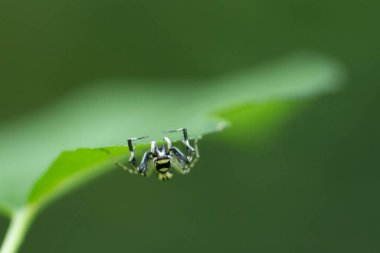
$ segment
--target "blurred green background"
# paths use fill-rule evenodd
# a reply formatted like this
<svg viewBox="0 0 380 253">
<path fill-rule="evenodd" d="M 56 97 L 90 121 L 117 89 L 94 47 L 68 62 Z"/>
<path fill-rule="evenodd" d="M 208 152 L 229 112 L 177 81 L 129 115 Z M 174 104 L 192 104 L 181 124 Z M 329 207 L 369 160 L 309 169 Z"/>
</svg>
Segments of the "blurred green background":
<svg viewBox="0 0 380 253">
<path fill-rule="evenodd" d="M 379 2 L 375 1 L 308 1 L 302 0 L 268 1 L 141 1 L 99 0 L 55 1 L 15 1 L 5 0 L 0 2 L 0 123 L 48 105 L 79 86 L 98 80 L 123 77 L 154 80 L 169 78 L 203 79 L 258 65 L 301 50 L 317 51 L 336 58 L 346 65 L 348 72 L 346 87 L 343 91 L 316 99 L 271 138 L 258 142 L 248 134 L 243 141 L 234 141 L 230 138 L 240 127 L 232 127 L 223 133 L 205 138 L 200 144 L 202 159 L 190 175 L 181 177 L 164 184 L 153 179 L 149 180 L 116 171 L 66 196 L 43 212 L 36 220 L 20 252 L 232 252 L 380 252 L 379 153 L 380 130 L 378 111 L 380 66 Z M 0 224 L 1 236 L 5 233 L 7 221 L 1 217 Z M 153 92 L 160 87 L 151 87 Z"/>
</svg>

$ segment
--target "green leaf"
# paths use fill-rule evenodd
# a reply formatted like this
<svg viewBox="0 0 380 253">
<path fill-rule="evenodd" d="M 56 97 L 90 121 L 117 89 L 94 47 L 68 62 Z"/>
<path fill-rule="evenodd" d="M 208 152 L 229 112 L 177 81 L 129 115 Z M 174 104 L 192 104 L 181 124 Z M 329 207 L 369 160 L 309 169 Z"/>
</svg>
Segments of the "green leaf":
<svg viewBox="0 0 380 253">
<path fill-rule="evenodd" d="M 0 127 L 0 212 L 10 215 L 29 206 L 37 211 L 51 200 L 102 173 L 116 168 L 113 163 L 126 160 L 129 156 L 126 146 L 126 138 L 150 134 L 152 138 L 161 139 L 163 130 L 187 127 L 192 138 L 197 137 L 223 129 L 228 123 L 228 119 L 222 117 L 223 112 L 252 103 L 258 104 L 279 101 L 297 100 L 335 90 L 343 76 L 340 66 L 327 58 L 309 55 L 303 55 L 289 58 L 261 68 L 241 72 L 215 79 L 200 81 L 174 81 L 146 82 L 126 80 L 119 80 L 100 82 L 78 91 L 49 107 L 22 118 L 13 121 Z M 138 155 L 146 149 L 148 140 L 137 146 Z M 174 140 L 180 140 L 181 134 L 172 136 Z M 260 117 L 252 119 L 259 121 Z"/>
</svg>

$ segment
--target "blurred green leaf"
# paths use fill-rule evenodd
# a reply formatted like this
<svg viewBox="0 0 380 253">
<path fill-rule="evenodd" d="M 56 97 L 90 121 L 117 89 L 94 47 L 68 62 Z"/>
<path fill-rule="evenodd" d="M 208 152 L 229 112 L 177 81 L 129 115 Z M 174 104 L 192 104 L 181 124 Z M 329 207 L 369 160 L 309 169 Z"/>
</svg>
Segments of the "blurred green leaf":
<svg viewBox="0 0 380 253">
<path fill-rule="evenodd" d="M 129 156 L 125 146 L 127 137 L 142 136 L 148 134 L 153 138 L 161 139 L 163 130 L 187 127 L 192 138 L 197 137 L 223 129 L 228 124 L 227 120 L 232 111 L 248 103 L 267 104 L 272 101 L 284 101 L 295 100 L 337 89 L 342 73 L 340 66 L 327 58 L 310 55 L 302 55 L 283 60 L 261 68 L 242 72 L 216 79 L 201 81 L 203 85 L 193 85 L 196 81 L 170 81 L 173 85 L 167 85 L 168 81 L 156 82 L 146 82 L 126 80 L 118 80 L 102 82 L 76 92 L 48 108 L 0 127 L 0 211 L 10 215 L 28 206 L 37 210 L 59 195 L 81 184 L 102 173 L 115 168 L 112 164 L 118 161 L 124 161 Z M 265 113 L 258 117 L 246 117 L 245 121 L 260 121 L 271 113 L 271 107 L 266 107 Z M 139 153 L 146 149 L 145 144 L 136 146 Z M 281 118 L 282 113 L 277 111 L 271 118 Z M 172 136 L 174 140 L 180 140 L 181 134 Z"/>
<path fill-rule="evenodd" d="M 286 100 L 281 100 L 277 101 L 272 101 L 265 103 L 248 103 L 239 107 L 235 107 L 228 110 L 224 110 L 220 113 L 223 118 L 227 118 L 235 128 L 224 132 L 225 137 L 232 141 L 237 142 L 237 146 L 249 142 L 250 145 L 254 144 L 250 141 L 254 139 L 256 144 L 261 145 L 273 138 L 274 135 L 279 133 L 278 131 L 280 127 L 284 125 L 297 114 L 297 112 L 301 111 L 306 108 L 306 105 L 311 104 L 304 101 Z M 245 120 L 250 118 L 251 122 Z M 249 139 L 245 137 L 249 135 Z"/>
</svg>

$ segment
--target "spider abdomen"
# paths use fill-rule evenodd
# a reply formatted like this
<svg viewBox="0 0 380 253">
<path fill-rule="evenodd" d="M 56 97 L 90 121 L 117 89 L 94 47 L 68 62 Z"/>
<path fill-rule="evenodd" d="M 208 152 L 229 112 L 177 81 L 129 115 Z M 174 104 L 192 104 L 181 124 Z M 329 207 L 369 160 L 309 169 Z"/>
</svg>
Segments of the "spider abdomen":
<svg viewBox="0 0 380 253">
<path fill-rule="evenodd" d="M 170 169 L 171 165 L 171 163 L 169 158 L 165 158 L 161 159 L 157 159 L 155 163 L 155 168 L 156 166 L 157 171 L 164 173 L 168 171 Z"/>
</svg>

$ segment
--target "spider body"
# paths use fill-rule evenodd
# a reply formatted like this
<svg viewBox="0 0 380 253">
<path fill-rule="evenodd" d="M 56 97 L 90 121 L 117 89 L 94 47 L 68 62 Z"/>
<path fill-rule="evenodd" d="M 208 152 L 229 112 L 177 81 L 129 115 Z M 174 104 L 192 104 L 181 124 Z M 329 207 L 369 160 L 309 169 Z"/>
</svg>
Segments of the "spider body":
<svg viewBox="0 0 380 253">
<path fill-rule="evenodd" d="M 154 167 L 158 173 L 159 180 L 165 180 L 169 179 L 173 176 L 172 171 L 172 167 L 179 169 L 183 174 L 188 173 L 190 169 L 195 163 L 199 157 L 198 149 L 197 144 L 197 140 L 194 140 L 195 148 L 192 147 L 188 139 L 187 129 L 178 129 L 177 131 L 182 131 L 184 138 L 183 142 L 185 146 L 186 151 L 186 155 L 181 152 L 177 147 L 173 146 L 169 138 L 164 136 L 164 144 L 160 145 L 157 145 L 156 141 L 152 141 L 150 150 L 145 152 L 143 156 L 140 164 L 137 163 L 135 156 L 134 146 L 132 141 L 142 138 L 132 138 L 128 139 L 128 144 L 131 155 L 129 161 L 130 164 L 135 168 L 137 172 L 143 175 L 146 175 L 149 169 L 149 161 L 152 161 Z"/>
</svg>

